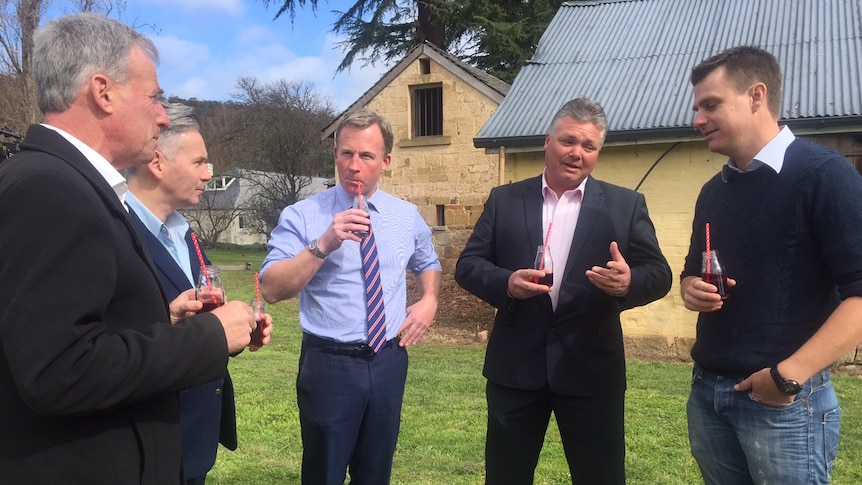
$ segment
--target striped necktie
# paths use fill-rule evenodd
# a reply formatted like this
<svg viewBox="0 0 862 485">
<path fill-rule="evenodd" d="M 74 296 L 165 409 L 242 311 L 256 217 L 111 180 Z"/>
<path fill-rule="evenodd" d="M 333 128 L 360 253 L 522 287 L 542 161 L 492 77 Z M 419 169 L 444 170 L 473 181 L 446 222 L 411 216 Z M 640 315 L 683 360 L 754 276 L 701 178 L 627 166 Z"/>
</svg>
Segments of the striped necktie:
<svg viewBox="0 0 862 485">
<path fill-rule="evenodd" d="M 386 331 L 385 314 L 378 253 L 373 231 L 370 227 L 368 236 L 363 239 L 360 246 L 360 252 L 362 259 L 363 276 L 365 282 L 366 298 L 368 345 L 377 353 L 386 341 Z"/>
</svg>

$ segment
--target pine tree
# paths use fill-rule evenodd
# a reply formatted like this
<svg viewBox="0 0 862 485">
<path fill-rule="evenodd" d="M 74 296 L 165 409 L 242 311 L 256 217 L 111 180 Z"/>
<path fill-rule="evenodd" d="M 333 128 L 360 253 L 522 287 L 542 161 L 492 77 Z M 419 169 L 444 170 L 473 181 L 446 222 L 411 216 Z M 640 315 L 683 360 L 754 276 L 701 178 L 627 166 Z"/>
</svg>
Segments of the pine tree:
<svg viewBox="0 0 862 485">
<path fill-rule="evenodd" d="M 511 82 L 523 64 L 531 57 L 542 34 L 563 0 L 358 0 L 345 12 L 337 12 L 339 17 L 333 25 L 332 32 L 348 36 L 343 45 L 345 55 L 337 70 L 346 70 L 360 59 L 366 64 L 382 61 L 387 63 L 402 58 L 413 46 L 426 41 L 507 82 Z M 297 9 L 309 4 L 314 12 L 318 6 L 318 0 L 260 0 L 265 4 L 282 3 L 274 18 L 287 14 L 293 22 Z"/>
</svg>

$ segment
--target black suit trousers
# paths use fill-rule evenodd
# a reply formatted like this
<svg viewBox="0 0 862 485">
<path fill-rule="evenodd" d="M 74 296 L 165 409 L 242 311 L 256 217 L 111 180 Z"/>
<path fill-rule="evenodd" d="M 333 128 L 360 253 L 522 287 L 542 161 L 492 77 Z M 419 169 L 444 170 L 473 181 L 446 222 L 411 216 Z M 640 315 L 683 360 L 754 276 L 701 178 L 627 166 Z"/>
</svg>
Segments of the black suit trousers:
<svg viewBox="0 0 862 485">
<path fill-rule="evenodd" d="M 552 411 L 558 425 L 573 484 L 598 485 L 616 485 L 625 483 L 624 394 L 614 397 L 587 397 L 565 396 L 553 393 L 548 386 L 539 390 L 527 390 L 510 388 L 488 381 L 486 389 L 488 408 L 488 422 L 486 442 L 486 485 L 528 485 L 532 483 Z"/>
</svg>

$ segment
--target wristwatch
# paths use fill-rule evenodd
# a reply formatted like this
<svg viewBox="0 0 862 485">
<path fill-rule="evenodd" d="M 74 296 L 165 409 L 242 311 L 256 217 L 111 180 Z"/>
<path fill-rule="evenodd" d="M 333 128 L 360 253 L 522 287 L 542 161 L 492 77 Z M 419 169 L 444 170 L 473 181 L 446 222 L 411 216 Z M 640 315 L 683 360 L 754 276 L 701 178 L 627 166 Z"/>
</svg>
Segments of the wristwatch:
<svg viewBox="0 0 862 485">
<path fill-rule="evenodd" d="M 790 396 L 794 396 L 801 392 L 802 386 L 796 381 L 782 377 L 779 372 L 776 365 L 770 368 L 770 373 L 778 388 L 781 393 Z"/>
<path fill-rule="evenodd" d="M 321 250 L 318 244 L 318 240 L 314 239 L 309 243 L 308 248 L 311 253 L 317 257 L 321 259 L 325 259 L 328 255 Z"/>
</svg>

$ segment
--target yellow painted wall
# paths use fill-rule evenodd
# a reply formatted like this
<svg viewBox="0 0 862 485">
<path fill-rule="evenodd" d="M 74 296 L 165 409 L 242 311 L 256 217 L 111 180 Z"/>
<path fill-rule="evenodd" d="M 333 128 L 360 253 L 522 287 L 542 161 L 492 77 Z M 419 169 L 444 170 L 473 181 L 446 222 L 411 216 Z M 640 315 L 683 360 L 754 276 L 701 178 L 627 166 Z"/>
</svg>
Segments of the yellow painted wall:
<svg viewBox="0 0 862 485">
<path fill-rule="evenodd" d="M 682 142 L 663 158 L 644 181 L 639 190 L 645 196 L 650 215 L 655 225 L 660 246 L 670 265 L 674 276 L 674 285 L 666 297 L 647 306 L 623 312 L 623 330 L 627 337 L 658 336 L 671 342 L 677 339 L 694 339 L 696 314 L 685 309 L 681 302 L 678 279 L 689 244 L 694 205 L 702 185 L 719 170 L 725 159 L 708 151 L 704 142 Z M 672 143 L 626 146 L 607 146 L 602 149 L 599 160 L 592 174 L 595 178 L 631 189 L 635 188 L 653 164 Z M 520 180 L 540 174 L 545 166 L 542 152 L 508 154 L 506 158 L 505 177 L 506 182 Z M 688 346 L 683 344 L 680 357 L 684 357 Z"/>
<path fill-rule="evenodd" d="M 689 353 L 695 338 L 697 314 L 685 309 L 680 296 L 679 277 L 689 245 L 694 205 L 703 184 L 718 172 L 725 161 L 724 156 L 710 152 L 703 141 L 681 142 L 670 151 L 649 174 L 638 190 L 645 197 L 661 248 L 671 267 L 674 277 L 672 289 L 667 296 L 647 306 L 627 311 L 621 316 L 628 357 L 690 360 Z M 592 175 L 598 179 L 634 190 L 652 165 L 673 143 L 652 144 L 604 147 Z M 544 152 L 536 151 L 527 153 L 508 153 L 505 158 L 504 179 L 507 183 L 539 175 L 544 167 Z M 862 137 L 852 135 L 810 135 L 801 137 L 837 150 L 844 155 L 862 172 Z M 841 361 L 857 362 L 853 351 Z"/>
</svg>

